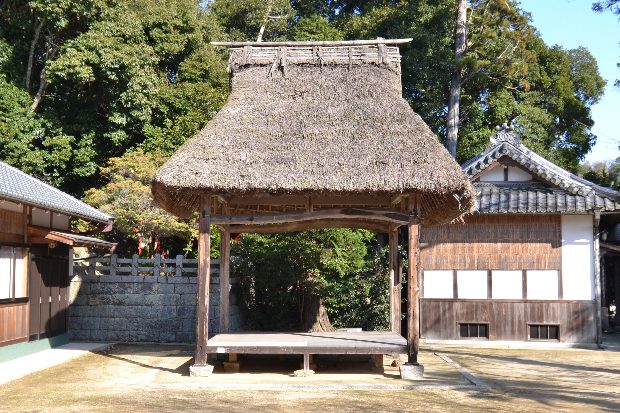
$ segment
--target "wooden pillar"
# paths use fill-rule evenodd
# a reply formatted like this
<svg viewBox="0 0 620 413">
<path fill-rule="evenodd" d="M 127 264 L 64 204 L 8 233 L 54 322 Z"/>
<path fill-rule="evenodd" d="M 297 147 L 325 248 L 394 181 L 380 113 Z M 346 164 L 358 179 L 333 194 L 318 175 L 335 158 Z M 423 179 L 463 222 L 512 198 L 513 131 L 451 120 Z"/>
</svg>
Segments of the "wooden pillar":
<svg viewBox="0 0 620 413">
<path fill-rule="evenodd" d="M 391 331 L 396 333 L 401 334 L 401 283 L 398 265 L 398 227 L 390 227 L 389 236 L 389 266 L 390 288 L 390 327 Z"/>
<path fill-rule="evenodd" d="M 600 242 L 599 240 L 600 236 L 599 232 L 600 216 L 600 210 L 595 210 L 593 215 L 594 253 L 594 284 L 595 306 L 596 340 L 597 344 L 602 344 L 602 328 L 601 289 L 600 266 L 600 255 L 599 246 Z"/>
<path fill-rule="evenodd" d="M 618 315 L 618 311 L 620 311 L 620 257 L 614 256 L 613 260 L 614 260 L 613 270 L 614 284 L 614 294 L 613 298 L 616 306 L 616 314 L 615 321 L 617 326 L 620 319 Z"/>
<path fill-rule="evenodd" d="M 198 280 L 196 315 L 196 343 L 195 366 L 207 366 L 207 354 L 206 349 L 208 337 L 209 307 L 210 257 L 210 226 L 211 200 L 210 196 L 203 196 L 200 203 L 199 214 L 198 256 Z"/>
<path fill-rule="evenodd" d="M 219 333 L 227 333 L 229 330 L 229 303 L 230 281 L 230 230 L 228 225 L 221 226 L 221 239 L 220 262 L 220 304 Z"/>
<path fill-rule="evenodd" d="M 418 278 L 419 256 L 419 221 L 413 217 L 408 225 L 408 266 L 407 291 L 408 289 L 407 326 L 408 362 L 416 365 L 419 348 L 419 291 Z"/>
</svg>

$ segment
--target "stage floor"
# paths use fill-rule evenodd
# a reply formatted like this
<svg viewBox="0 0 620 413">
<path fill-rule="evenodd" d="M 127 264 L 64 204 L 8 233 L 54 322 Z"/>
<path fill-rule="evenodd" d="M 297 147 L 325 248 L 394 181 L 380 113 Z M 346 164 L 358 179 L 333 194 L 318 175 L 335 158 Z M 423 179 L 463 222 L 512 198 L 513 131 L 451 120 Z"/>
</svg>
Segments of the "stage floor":
<svg viewBox="0 0 620 413">
<path fill-rule="evenodd" d="M 238 333 L 218 334 L 207 341 L 207 353 L 271 354 L 407 354 L 407 343 L 405 338 L 393 332 L 326 332 L 315 333 L 244 332 Z"/>
</svg>

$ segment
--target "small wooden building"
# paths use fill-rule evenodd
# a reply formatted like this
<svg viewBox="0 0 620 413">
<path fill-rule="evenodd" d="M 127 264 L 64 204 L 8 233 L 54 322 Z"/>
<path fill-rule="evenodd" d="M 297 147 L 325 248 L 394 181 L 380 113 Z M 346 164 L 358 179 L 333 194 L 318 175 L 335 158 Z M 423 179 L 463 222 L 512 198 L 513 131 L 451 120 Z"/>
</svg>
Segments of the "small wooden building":
<svg viewBox="0 0 620 413">
<path fill-rule="evenodd" d="M 418 341 L 418 238 L 420 222 L 428 225 L 449 222 L 470 211 L 474 204 L 474 192 L 468 179 L 427 126 L 402 97 L 398 43 L 404 41 L 379 39 L 372 41 L 249 43 L 219 43 L 231 47 L 229 65 L 232 89 L 227 103 L 199 134 L 184 144 L 158 172 L 152 186 L 155 201 L 168 211 L 183 217 L 198 212 L 200 225 L 199 248 L 200 252 L 196 356 L 192 374 L 208 374 L 207 352 L 252 353 L 260 352 L 304 354 L 329 353 L 365 353 L 408 352 L 411 364 L 417 363 Z M 222 226 L 220 324 L 222 333 L 227 331 L 229 237 L 231 232 L 288 232 L 319 228 L 348 227 L 369 229 L 390 234 L 392 301 L 391 311 L 392 331 L 363 338 L 323 334 L 321 340 L 310 334 L 293 334 L 274 336 L 243 334 L 214 336 L 208 343 L 209 230 L 211 224 Z M 408 331 L 406 341 L 400 335 L 400 284 L 397 268 L 398 229 L 407 226 L 409 246 Z"/>
<path fill-rule="evenodd" d="M 551 341 L 567 343 L 596 343 L 601 341 L 601 322 L 600 277 L 598 261 L 599 227 L 601 217 L 620 210 L 620 193 L 594 184 L 566 171 L 527 148 L 512 129 L 504 125 L 497 132 L 487 150 L 463 164 L 462 169 L 470 178 L 477 193 L 477 213 L 466 217 L 463 224 L 431 226 L 421 232 L 421 308 L 421 335 L 428 339 L 470 339 L 520 341 Z"/>
<path fill-rule="evenodd" d="M 75 218 L 83 219 L 97 225 L 100 230 L 111 229 L 112 217 L 53 187 L 0 161 L 0 358 L 3 352 L 19 355 L 24 353 L 14 347 L 8 352 L 7 345 L 47 339 L 47 345 L 66 342 L 69 275 L 72 257 L 72 246 L 83 246 L 110 250 L 115 244 L 70 232 L 70 219 Z"/>
</svg>

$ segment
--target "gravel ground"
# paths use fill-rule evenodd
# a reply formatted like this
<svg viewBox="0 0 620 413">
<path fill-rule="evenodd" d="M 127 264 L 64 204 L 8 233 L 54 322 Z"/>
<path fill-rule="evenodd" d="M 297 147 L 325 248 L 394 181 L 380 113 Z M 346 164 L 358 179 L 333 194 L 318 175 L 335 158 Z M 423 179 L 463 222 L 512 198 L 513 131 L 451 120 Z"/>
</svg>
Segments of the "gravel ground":
<svg viewBox="0 0 620 413">
<path fill-rule="evenodd" d="M 237 374 L 217 373 L 209 378 L 190 378 L 187 370 L 191 362 L 191 348 L 147 345 L 117 345 L 110 352 L 90 354 L 62 365 L 38 372 L 2 386 L 0 390 L 0 412 L 27 411 L 97 412 L 102 411 L 163 412 L 193 409 L 203 411 L 252 412 L 329 411 L 347 412 L 452 411 L 620 411 L 620 352 L 587 350 L 522 350 L 440 347 L 423 349 L 420 360 L 426 366 L 427 380 L 405 384 L 411 387 L 403 391 L 403 381 L 396 378 L 396 369 L 388 366 L 390 359 L 386 358 L 384 371 L 371 370 L 371 363 L 351 362 L 335 359 L 318 361 L 317 374 L 309 378 L 296 378 L 289 375 L 300 360 L 273 357 L 259 360 L 242 360 L 242 372 Z M 478 387 L 471 384 L 454 365 L 445 361 L 452 360 L 488 387 Z"/>
</svg>

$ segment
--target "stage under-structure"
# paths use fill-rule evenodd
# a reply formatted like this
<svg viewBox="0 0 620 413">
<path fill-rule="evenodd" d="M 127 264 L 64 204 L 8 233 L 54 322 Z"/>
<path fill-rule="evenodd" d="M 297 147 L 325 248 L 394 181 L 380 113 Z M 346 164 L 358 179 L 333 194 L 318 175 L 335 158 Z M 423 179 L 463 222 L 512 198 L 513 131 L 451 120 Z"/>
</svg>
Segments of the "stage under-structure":
<svg viewBox="0 0 620 413">
<path fill-rule="evenodd" d="M 208 340 L 207 353 L 248 354 L 298 354 L 304 356 L 304 369 L 307 370 L 310 355 L 323 354 L 407 354 L 407 340 L 399 334 L 393 332 L 355 331 L 338 331 L 336 332 L 263 332 L 219 334 Z"/>
</svg>

